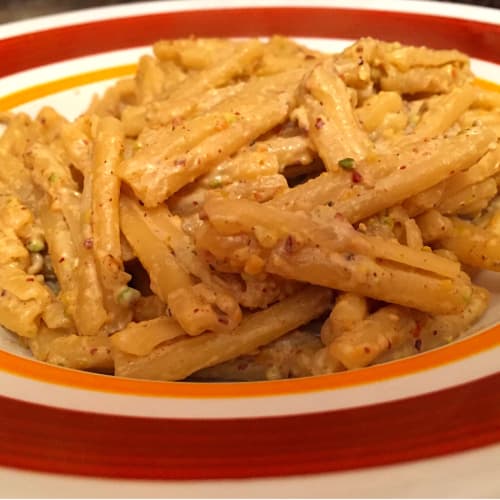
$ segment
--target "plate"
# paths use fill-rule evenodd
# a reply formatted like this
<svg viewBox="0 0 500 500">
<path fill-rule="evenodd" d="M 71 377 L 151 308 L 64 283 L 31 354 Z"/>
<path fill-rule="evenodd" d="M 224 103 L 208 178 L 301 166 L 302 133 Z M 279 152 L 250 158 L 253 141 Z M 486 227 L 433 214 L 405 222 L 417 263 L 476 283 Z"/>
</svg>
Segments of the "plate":
<svg viewBox="0 0 500 500">
<path fill-rule="evenodd" d="M 473 335 L 448 346 L 404 360 L 337 375 L 283 381 L 239 384 L 167 383 L 122 379 L 64 369 L 34 361 L 6 331 L 0 333 L 0 481 L 2 494 L 21 496 L 231 496 L 499 496 L 497 472 L 500 453 L 500 344 L 500 280 L 491 272 L 478 277 L 494 292 L 492 305 Z M 500 83 L 500 12 L 490 9 L 420 1 L 385 1 L 383 10 L 370 1 L 237 1 L 215 4 L 209 1 L 155 2 L 94 9 L 3 25 L 0 42 L 0 110 L 19 109 L 32 113 L 47 103 L 72 118 L 85 108 L 90 96 L 114 79 L 132 73 L 136 59 L 158 38 L 190 36 L 266 36 L 277 33 L 294 37 L 316 49 L 339 50 L 356 38 L 368 36 L 437 48 L 455 47 L 473 56 L 473 71 L 486 80 Z"/>
</svg>

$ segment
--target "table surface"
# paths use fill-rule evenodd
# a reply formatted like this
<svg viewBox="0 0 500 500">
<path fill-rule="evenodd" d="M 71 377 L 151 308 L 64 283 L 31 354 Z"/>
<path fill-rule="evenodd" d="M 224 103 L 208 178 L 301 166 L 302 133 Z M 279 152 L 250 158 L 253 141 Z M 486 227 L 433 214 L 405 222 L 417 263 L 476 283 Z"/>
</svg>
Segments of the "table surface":
<svg viewBox="0 0 500 500">
<path fill-rule="evenodd" d="M 25 19 L 37 16 L 57 13 L 90 7 L 109 5 L 124 3 L 129 3 L 135 0 L 0 0 L 0 23 L 4 23 L 17 20 Z M 459 3 L 468 3 L 496 8 L 500 8 L 500 0 L 450 0 Z"/>
</svg>

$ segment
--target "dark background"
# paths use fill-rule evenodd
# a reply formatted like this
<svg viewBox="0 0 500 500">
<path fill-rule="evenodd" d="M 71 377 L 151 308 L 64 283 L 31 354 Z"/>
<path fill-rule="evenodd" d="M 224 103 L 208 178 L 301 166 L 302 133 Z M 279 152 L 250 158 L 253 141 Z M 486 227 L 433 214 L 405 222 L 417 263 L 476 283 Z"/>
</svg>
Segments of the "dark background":
<svg viewBox="0 0 500 500">
<path fill-rule="evenodd" d="M 129 3 L 134 0 L 0 0 L 0 23 L 8 22 L 43 15 L 90 7 L 110 5 L 122 3 Z M 500 9 L 500 0 L 450 0 L 456 3 L 466 3 L 485 6 Z"/>
</svg>

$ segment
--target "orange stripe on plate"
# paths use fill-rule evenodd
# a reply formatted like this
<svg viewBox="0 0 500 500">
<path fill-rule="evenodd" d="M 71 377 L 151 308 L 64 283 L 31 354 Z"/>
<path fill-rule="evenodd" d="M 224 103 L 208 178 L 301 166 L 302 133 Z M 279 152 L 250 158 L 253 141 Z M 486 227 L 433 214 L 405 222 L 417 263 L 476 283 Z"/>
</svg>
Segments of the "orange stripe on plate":
<svg viewBox="0 0 500 500">
<path fill-rule="evenodd" d="M 496 83 L 486 80 L 480 78 L 476 78 L 474 83 L 479 87 L 484 89 L 486 90 L 500 92 L 500 84 Z"/>
<path fill-rule="evenodd" d="M 0 98 L 0 111 L 6 111 L 18 106 L 37 99 L 73 88 L 96 82 L 125 76 L 133 74 L 137 66 L 136 64 L 125 65 L 102 69 L 94 71 L 71 76 L 27 88 Z"/>
<path fill-rule="evenodd" d="M 67 77 L 27 88 L 0 98 L 0 111 L 6 111 L 31 101 L 76 87 L 101 81 L 130 75 L 134 73 L 137 67 L 137 64 L 128 64 L 94 71 Z M 487 90 L 500 92 L 500 84 L 477 78 L 474 82 L 477 86 Z"/>
<path fill-rule="evenodd" d="M 493 348 L 500 344 L 500 324 L 488 330 L 445 347 L 400 360 L 363 369 L 329 375 L 297 379 L 275 381 L 227 383 L 212 383 L 168 382 L 127 379 L 84 372 L 57 367 L 0 351 L 0 369 L 21 376 L 59 385 L 102 392 L 106 392 L 144 396 L 175 397 L 214 398 L 271 396 L 281 394 L 290 394 L 350 387 L 412 374 L 454 362 Z"/>
<path fill-rule="evenodd" d="M 360 370 L 303 379 L 246 383 L 201 383 L 149 381 L 126 379 L 83 372 L 53 366 L 0 351 L 0 369 L 18 375 L 54 384 L 104 392 L 150 396 L 211 398 L 216 397 L 250 397 L 318 391 L 364 384 L 406 375 L 429 369 L 459 360 L 497 346 L 500 338 L 500 324 L 496 327 L 446 347 L 401 360 Z M 135 71 L 136 65 L 132 64 L 98 70 L 68 77 L 31 87 L 9 95 L 0 99 L 0 110 L 7 110 L 25 103 L 48 95 L 95 82 L 130 75 Z M 476 78 L 476 85 L 484 89 L 500 91 L 500 85 Z"/>
</svg>

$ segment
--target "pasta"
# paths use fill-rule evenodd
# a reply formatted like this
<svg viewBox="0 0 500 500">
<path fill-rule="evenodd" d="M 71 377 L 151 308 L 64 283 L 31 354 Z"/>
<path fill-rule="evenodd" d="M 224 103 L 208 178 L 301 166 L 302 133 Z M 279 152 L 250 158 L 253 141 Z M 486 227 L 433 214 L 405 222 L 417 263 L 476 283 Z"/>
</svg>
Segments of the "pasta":
<svg viewBox="0 0 500 500">
<path fill-rule="evenodd" d="M 266 41 L 193 38 L 157 41 L 151 53 L 140 58 L 135 76 L 118 81 L 94 99 L 80 117 L 71 122 L 47 106 L 33 118 L 20 112 L 1 115 L 5 126 L 0 145 L 0 325 L 17 334 L 38 360 L 62 366 L 134 378 L 164 380 L 242 381 L 311 376 L 362 368 L 435 348 L 466 335 L 488 308 L 488 291 L 472 282 L 475 269 L 500 272 L 500 146 L 500 94 L 479 87 L 469 67 L 469 58 L 457 50 L 436 50 L 362 38 L 335 55 L 314 51 L 278 35 Z"/>
</svg>

